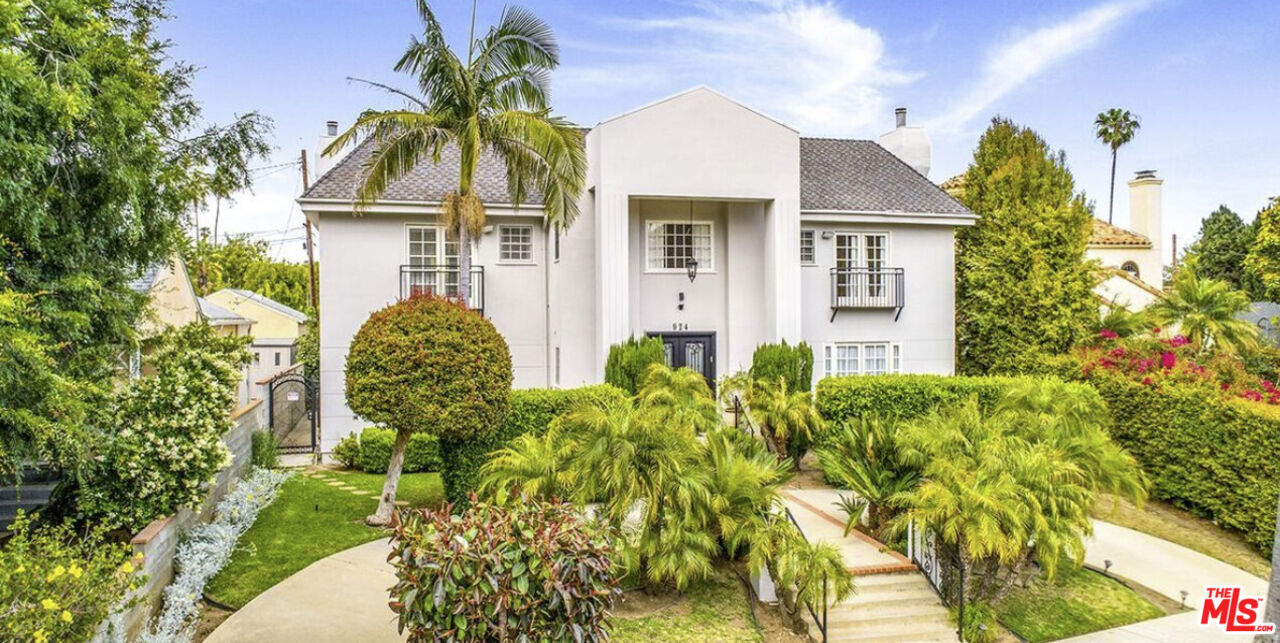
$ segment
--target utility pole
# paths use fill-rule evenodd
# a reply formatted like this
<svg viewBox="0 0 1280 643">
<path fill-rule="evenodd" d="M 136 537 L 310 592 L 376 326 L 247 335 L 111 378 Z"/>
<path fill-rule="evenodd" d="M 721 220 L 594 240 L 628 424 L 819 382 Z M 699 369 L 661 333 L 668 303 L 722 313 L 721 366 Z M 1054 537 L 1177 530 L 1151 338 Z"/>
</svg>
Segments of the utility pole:
<svg viewBox="0 0 1280 643">
<path fill-rule="evenodd" d="M 318 313 L 318 291 L 313 248 L 313 240 L 310 222 L 304 212 L 304 224 L 306 232 L 306 239 L 309 273 L 309 297 L 313 315 Z M 304 193 L 309 187 L 307 156 L 306 150 L 302 149 L 300 157 L 301 161 L 302 182 Z"/>
</svg>

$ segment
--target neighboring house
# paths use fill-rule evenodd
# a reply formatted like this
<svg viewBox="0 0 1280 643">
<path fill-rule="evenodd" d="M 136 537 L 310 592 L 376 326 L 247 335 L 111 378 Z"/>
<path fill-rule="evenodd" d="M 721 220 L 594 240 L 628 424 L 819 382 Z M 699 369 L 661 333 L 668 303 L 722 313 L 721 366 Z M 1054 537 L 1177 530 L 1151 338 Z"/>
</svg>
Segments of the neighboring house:
<svg viewBox="0 0 1280 643">
<path fill-rule="evenodd" d="M 142 316 L 135 326 L 141 345 L 128 356 L 128 368 L 132 378 L 146 373 L 149 367 L 145 367 L 143 358 L 149 351 L 146 341 L 160 334 L 165 328 L 183 326 L 203 319 L 199 302 L 184 261 L 176 251 L 168 258 L 150 266 L 136 279 L 130 282 L 129 287 L 136 292 L 147 297 L 147 303 Z"/>
<path fill-rule="evenodd" d="M 295 361 L 297 339 L 304 331 L 308 318 L 306 314 L 254 292 L 241 289 L 224 289 L 207 295 L 206 300 L 253 321 L 251 350 L 253 354 L 253 362 L 250 368 L 249 382 L 260 383 L 291 367 Z"/>
<path fill-rule="evenodd" d="M 1280 345 L 1280 326 L 1275 325 L 1280 316 L 1280 304 L 1269 302 L 1253 302 L 1250 310 L 1236 315 L 1237 319 L 1242 319 L 1254 324 L 1259 328 L 1260 334 L 1264 339 L 1275 345 Z"/>
<path fill-rule="evenodd" d="M 585 133 L 589 172 L 578 221 L 564 234 L 547 230 L 537 195 L 518 208 L 510 203 L 502 163 L 488 152 L 479 159 L 475 192 L 485 201 L 490 224 L 475 248 L 471 304 L 492 321 L 510 344 L 516 387 L 566 387 L 602 381 L 608 347 L 631 336 L 662 335 L 670 364 L 698 369 L 710 380 L 748 368 L 754 349 L 763 342 L 808 341 L 815 349 L 815 376 L 866 373 L 952 373 L 954 368 L 954 230 L 977 218 L 926 178 L 929 140 L 920 133 L 891 131 L 885 143 L 903 151 L 918 170 L 873 141 L 802 137 L 796 130 L 706 88 L 696 88 L 605 120 Z M 457 148 L 445 148 L 439 164 L 425 162 L 356 217 L 352 199 L 373 146 L 367 141 L 324 172 L 299 201 L 310 221 L 321 227 L 321 384 L 324 452 L 363 423 L 344 405 L 344 362 L 352 336 L 372 312 L 416 292 L 457 294 L 457 245 L 438 223 L 439 199 L 457 186 Z"/>
<path fill-rule="evenodd" d="M 1095 219 L 1086 254 L 1088 258 L 1097 259 L 1106 271 L 1104 278 L 1095 290 L 1106 302 L 1114 302 L 1135 311 L 1145 308 L 1161 296 L 1163 285 L 1162 179 L 1156 177 L 1154 171 L 1146 170 L 1137 173 L 1134 179 L 1128 182 L 1130 191 L 1129 230 Z"/>
<path fill-rule="evenodd" d="M 250 336 L 254 321 L 216 304 L 205 298 L 198 298 L 200 310 L 208 324 L 214 328 L 216 333 L 221 336 L 242 337 Z M 248 403 L 252 397 L 251 392 L 251 365 L 243 368 L 242 379 L 238 388 L 238 403 L 242 406 Z"/>
<path fill-rule="evenodd" d="M 1113 302 L 1134 311 L 1143 309 L 1161 296 L 1163 285 L 1162 187 L 1163 179 L 1157 178 L 1154 171 L 1146 170 L 1135 173 L 1135 178 L 1128 183 L 1130 190 L 1129 230 L 1093 218 L 1085 257 L 1098 260 L 1103 269 L 1102 280 L 1095 288 L 1095 292 L 1107 307 Z M 965 188 L 964 175 L 957 175 L 942 183 L 940 187 L 956 198 L 960 198 Z"/>
</svg>

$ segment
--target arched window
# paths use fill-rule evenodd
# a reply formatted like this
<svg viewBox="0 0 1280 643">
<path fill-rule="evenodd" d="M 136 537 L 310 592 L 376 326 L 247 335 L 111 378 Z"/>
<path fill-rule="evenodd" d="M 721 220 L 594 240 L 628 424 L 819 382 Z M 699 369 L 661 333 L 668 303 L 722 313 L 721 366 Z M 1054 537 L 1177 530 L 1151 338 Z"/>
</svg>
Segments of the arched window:
<svg viewBox="0 0 1280 643">
<path fill-rule="evenodd" d="M 1121 269 L 1122 270 L 1131 274 L 1136 278 L 1140 278 L 1139 268 L 1135 262 L 1131 261 L 1127 261 L 1122 264 Z"/>
</svg>

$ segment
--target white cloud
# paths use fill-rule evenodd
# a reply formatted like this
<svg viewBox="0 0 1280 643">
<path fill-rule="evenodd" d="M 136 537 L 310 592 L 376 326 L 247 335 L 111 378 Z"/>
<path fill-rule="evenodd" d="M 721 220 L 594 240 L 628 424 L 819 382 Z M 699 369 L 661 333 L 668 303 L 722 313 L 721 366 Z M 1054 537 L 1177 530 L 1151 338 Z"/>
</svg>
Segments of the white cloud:
<svg viewBox="0 0 1280 643">
<path fill-rule="evenodd" d="M 1155 0 L 1122 0 L 1105 3 L 1077 14 L 1063 22 L 1034 30 L 1001 43 L 989 50 L 982 75 L 949 111 L 929 121 L 925 126 L 942 131 L 956 130 L 977 116 L 982 115 L 1001 98 L 1054 65 L 1097 44 L 1107 35 L 1127 20 L 1150 7 Z"/>
<path fill-rule="evenodd" d="M 657 87 L 668 93 L 704 83 L 809 133 L 849 134 L 878 121 L 889 123 L 889 104 L 884 89 L 913 81 L 918 75 L 896 69 L 886 57 L 884 41 L 875 30 L 862 26 L 828 0 L 735 0 L 728 2 L 697 2 L 686 5 L 687 12 L 676 17 L 606 22 L 607 26 L 644 41 L 645 47 L 626 50 L 601 44 L 612 53 L 607 62 L 560 69 L 556 80 L 571 93 L 650 89 Z"/>
</svg>

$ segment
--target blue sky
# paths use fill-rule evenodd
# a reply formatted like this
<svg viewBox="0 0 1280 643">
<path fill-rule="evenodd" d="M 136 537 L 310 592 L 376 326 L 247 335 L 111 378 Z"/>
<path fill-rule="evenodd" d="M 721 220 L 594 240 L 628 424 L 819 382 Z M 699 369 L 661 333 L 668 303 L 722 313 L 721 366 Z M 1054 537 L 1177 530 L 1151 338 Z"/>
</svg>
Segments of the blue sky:
<svg viewBox="0 0 1280 643">
<path fill-rule="evenodd" d="M 585 125 L 695 85 L 706 84 L 814 135 L 873 138 L 892 127 L 894 106 L 907 106 L 911 123 L 926 125 L 933 142 L 933 179 L 938 182 L 965 169 L 978 137 L 993 115 L 1003 115 L 1036 129 L 1053 147 L 1064 150 L 1077 181 L 1105 219 L 1110 153 L 1092 134 L 1092 119 L 1103 108 L 1125 107 L 1142 117 L 1137 139 L 1119 152 L 1116 223 L 1127 223 L 1127 179 L 1138 169 L 1155 169 L 1164 179 L 1165 233 L 1177 233 L 1182 246 L 1193 237 L 1203 216 L 1223 202 L 1248 220 L 1280 190 L 1280 38 L 1280 4 L 1264 0 L 1224 3 L 1183 0 L 1114 0 L 1098 2 L 912 2 L 800 0 L 643 1 L 529 0 L 521 3 L 551 23 L 562 46 L 562 66 L 553 76 L 554 106 L 564 116 Z M 274 164 L 294 160 L 303 147 L 313 152 L 325 120 L 334 119 L 347 126 L 363 108 L 397 105 L 389 96 L 345 80 L 352 76 L 412 86 L 390 70 L 411 35 L 420 29 L 410 0 L 174 0 L 164 34 L 175 41 L 174 56 L 202 67 L 193 89 L 214 122 L 256 109 L 276 121 Z M 292 201 L 301 188 L 294 168 L 263 172 L 255 191 L 222 208 L 221 232 L 255 232 L 285 258 L 302 259 L 301 215 Z M 433 3 L 453 43 L 465 47 L 471 2 L 452 0 Z M 503 4 L 480 0 L 478 26 L 495 22 Z"/>
</svg>

